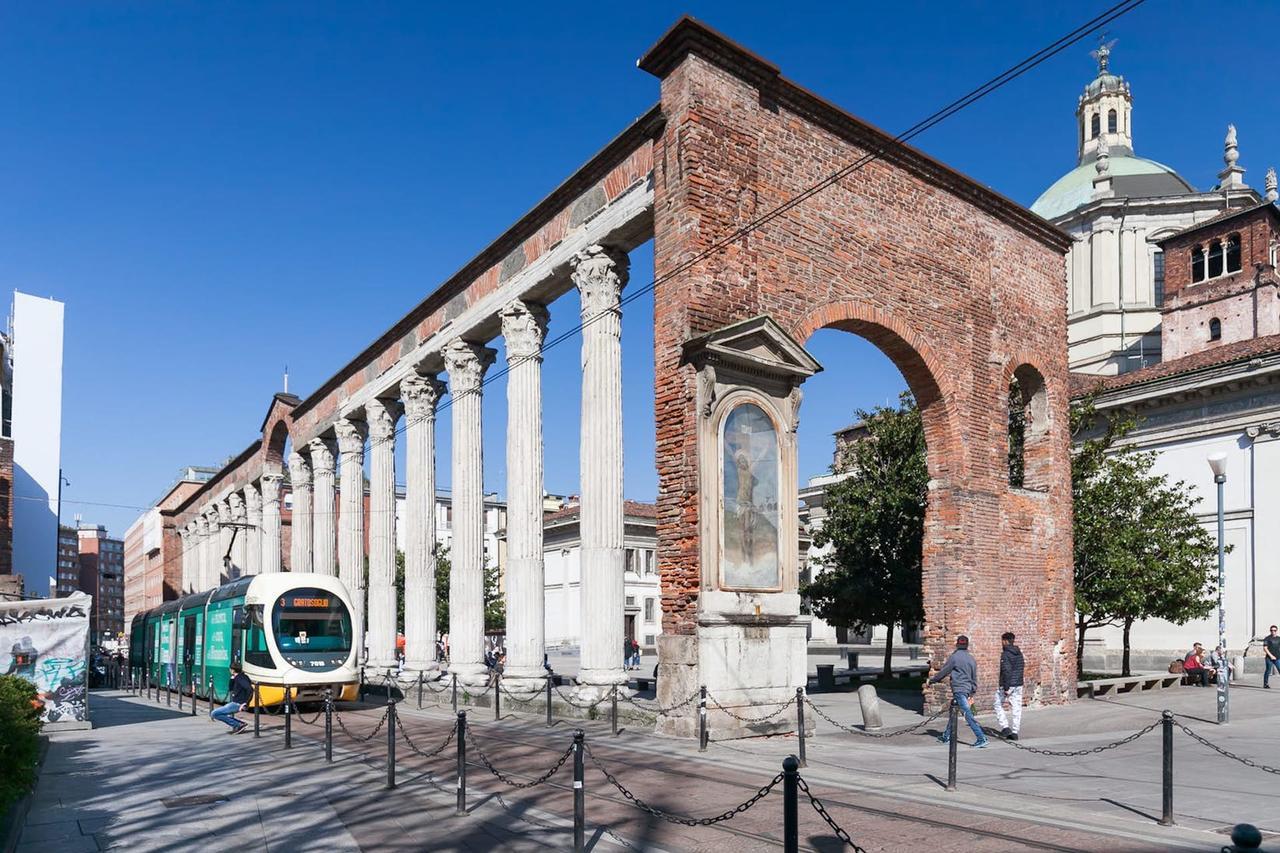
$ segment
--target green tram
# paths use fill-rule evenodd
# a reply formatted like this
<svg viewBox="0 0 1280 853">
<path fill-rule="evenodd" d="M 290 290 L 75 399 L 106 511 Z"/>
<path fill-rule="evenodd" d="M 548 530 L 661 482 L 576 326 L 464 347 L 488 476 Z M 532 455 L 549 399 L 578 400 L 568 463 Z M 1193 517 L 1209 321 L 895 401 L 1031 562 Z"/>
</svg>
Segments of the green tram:
<svg viewBox="0 0 1280 853">
<path fill-rule="evenodd" d="M 332 688 L 334 699 L 354 700 L 359 682 L 353 641 L 352 601 L 345 587 L 337 578 L 323 575 L 285 572 L 247 576 L 208 591 L 191 594 L 135 616 L 130 627 L 129 663 L 132 668 L 143 671 L 150 682 L 190 693 L 193 683 L 196 695 L 218 702 L 226 701 L 231 663 L 238 660 L 247 676 L 258 686 L 263 706 L 282 704 L 285 686 L 291 687 L 295 701 L 320 700 L 326 688 Z"/>
</svg>

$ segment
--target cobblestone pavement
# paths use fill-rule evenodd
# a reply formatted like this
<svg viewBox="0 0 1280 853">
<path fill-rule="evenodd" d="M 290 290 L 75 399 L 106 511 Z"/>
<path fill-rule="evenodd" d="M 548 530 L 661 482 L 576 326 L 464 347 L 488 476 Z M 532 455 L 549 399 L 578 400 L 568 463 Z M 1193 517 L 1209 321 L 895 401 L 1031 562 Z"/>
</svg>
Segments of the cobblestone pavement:
<svg viewBox="0 0 1280 853">
<path fill-rule="evenodd" d="M 510 788 L 485 770 L 474 746 L 514 782 L 528 781 L 551 767 L 572 741 L 572 722 L 546 729 L 538 720 L 509 716 L 496 723 L 487 709 L 471 711 L 473 737 L 468 755 L 468 816 L 454 817 L 455 753 L 452 743 L 434 758 L 415 756 L 403 736 L 398 742 L 398 790 L 384 791 L 386 729 L 364 744 L 384 709 L 344 707 L 335 737 L 335 764 L 323 763 L 322 720 L 309 711 L 294 719 L 294 748 L 285 752 L 280 718 L 264 716 L 261 740 L 248 733 L 230 737 L 203 712 L 196 719 L 118 692 L 94 692 L 95 731 L 56 734 L 18 850 L 188 849 L 194 844 L 252 850 L 563 850 L 569 847 L 572 809 L 571 761 L 543 785 L 525 790 Z M 1128 823 L 1050 798 L 1040 811 L 1030 809 L 1022 785 L 1082 773 L 1073 758 L 1055 775 L 1007 747 L 961 752 L 961 791 L 947 795 L 927 773 L 945 775 L 945 749 L 919 735 L 908 745 L 851 743 L 853 735 L 826 735 L 810 740 L 805 776 L 836 822 L 867 850 L 1217 850 L 1224 837 L 1183 827 L 1165 830 L 1138 813 Z M 694 745 L 635 731 L 611 737 L 607 723 L 585 725 L 592 754 L 639 798 L 664 811 L 695 817 L 715 815 L 742 803 L 778 772 L 782 756 L 796 749 L 794 737 L 714 744 L 701 756 Z M 733 820 L 715 827 L 685 827 L 663 821 L 632 806 L 588 760 L 585 786 L 588 846 L 593 849 L 688 850 L 774 850 L 781 845 L 781 787 Z M 454 722 L 448 707 L 419 710 L 402 702 L 403 732 L 425 753 L 442 745 Z M 840 842 L 801 795 L 801 845 L 814 850 L 841 850 Z M 1274 792 L 1273 777 L 1242 767 L 1237 787 Z M 998 775 L 1014 794 L 995 791 L 985 775 Z M 1145 746 L 1158 752 L 1158 734 Z"/>
</svg>

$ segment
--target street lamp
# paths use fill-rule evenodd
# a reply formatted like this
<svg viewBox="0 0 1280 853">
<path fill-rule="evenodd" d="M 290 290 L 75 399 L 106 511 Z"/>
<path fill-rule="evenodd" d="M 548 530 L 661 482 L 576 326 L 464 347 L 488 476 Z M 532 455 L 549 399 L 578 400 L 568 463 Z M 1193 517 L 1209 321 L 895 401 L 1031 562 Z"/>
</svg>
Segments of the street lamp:
<svg viewBox="0 0 1280 853">
<path fill-rule="evenodd" d="M 1220 725 L 1229 723 L 1229 698 L 1230 660 L 1226 644 L 1226 627 L 1224 603 L 1225 569 L 1224 510 L 1224 487 L 1226 480 L 1226 470 L 1227 454 L 1220 452 L 1209 455 L 1207 460 L 1214 476 L 1214 481 L 1217 485 L 1218 557 L 1218 592 L 1219 646 L 1222 650 L 1225 666 L 1225 673 L 1220 670 L 1217 675 L 1217 720 Z"/>
</svg>

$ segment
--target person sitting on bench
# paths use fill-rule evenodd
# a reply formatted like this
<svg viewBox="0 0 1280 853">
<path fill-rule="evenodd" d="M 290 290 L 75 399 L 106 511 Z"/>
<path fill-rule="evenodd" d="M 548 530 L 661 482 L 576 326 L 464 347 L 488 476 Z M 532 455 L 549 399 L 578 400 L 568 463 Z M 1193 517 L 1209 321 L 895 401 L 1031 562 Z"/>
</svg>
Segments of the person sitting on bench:
<svg viewBox="0 0 1280 853">
<path fill-rule="evenodd" d="M 1193 649 L 1184 657 L 1184 673 L 1193 683 L 1198 680 L 1201 687 L 1207 687 L 1213 674 L 1213 670 L 1205 666 L 1203 646 L 1198 642 L 1193 644 Z"/>
</svg>

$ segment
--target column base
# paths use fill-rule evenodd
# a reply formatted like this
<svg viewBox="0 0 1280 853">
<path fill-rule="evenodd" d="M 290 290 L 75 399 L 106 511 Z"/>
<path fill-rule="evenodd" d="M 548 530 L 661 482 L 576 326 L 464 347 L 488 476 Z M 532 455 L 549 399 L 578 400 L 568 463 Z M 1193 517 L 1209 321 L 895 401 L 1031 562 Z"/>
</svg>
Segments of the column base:
<svg viewBox="0 0 1280 853">
<path fill-rule="evenodd" d="M 416 679 L 420 673 L 425 681 L 432 681 L 442 677 L 443 672 L 439 662 L 435 661 L 420 661 L 406 660 L 404 670 L 401 674 L 401 680 L 408 678 Z"/>
<path fill-rule="evenodd" d="M 529 701 L 538 697 L 545 692 L 547 679 L 544 670 L 540 674 L 535 669 L 532 674 L 509 671 L 503 673 L 501 681 L 501 686 L 504 691 L 523 701 Z"/>
<path fill-rule="evenodd" d="M 580 672 L 576 679 L 576 684 L 571 694 L 576 701 L 589 703 L 607 698 L 616 687 L 619 697 L 632 695 L 635 693 L 627 687 L 628 677 L 621 668 L 604 670 L 587 670 Z"/>
<path fill-rule="evenodd" d="M 451 663 L 448 668 L 449 674 L 457 676 L 458 685 L 471 688 L 480 687 L 487 687 L 489 680 L 489 669 L 482 663 L 467 664 L 463 663 Z"/>
</svg>

